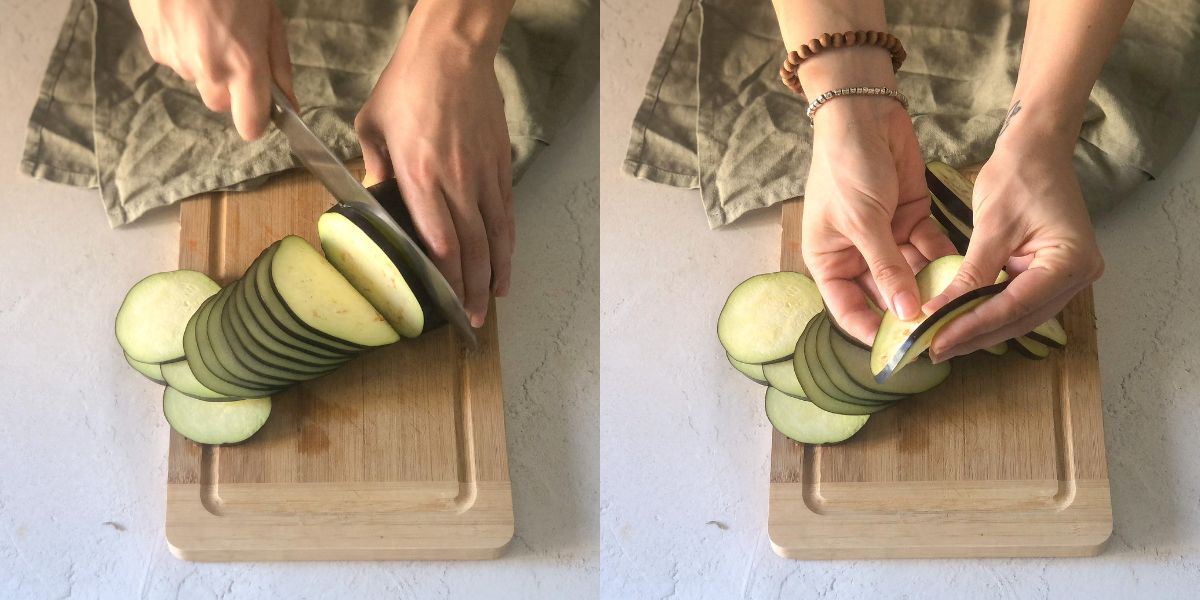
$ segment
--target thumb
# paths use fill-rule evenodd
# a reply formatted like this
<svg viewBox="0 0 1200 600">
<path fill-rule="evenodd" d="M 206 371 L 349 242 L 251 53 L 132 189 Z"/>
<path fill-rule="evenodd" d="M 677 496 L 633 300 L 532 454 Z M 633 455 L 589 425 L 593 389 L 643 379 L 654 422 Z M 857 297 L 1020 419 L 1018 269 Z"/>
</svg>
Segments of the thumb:
<svg viewBox="0 0 1200 600">
<path fill-rule="evenodd" d="M 901 253 L 886 223 L 879 222 L 854 242 L 862 254 L 880 293 L 888 305 L 887 308 L 905 320 L 916 318 L 920 310 L 920 298 L 914 274 L 908 262 Z"/>
<path fill-rule="evenodd" d="M 933 298 L 922 307 L 925 313 L 929 314 L 939 309 L 947 303 L 969 291 L 995 283 L 997 276 L 1009 258 L 1012 249 L 1004 236 L 976 228 L 968 246 L 968 249 L 958 273 L 942 293 Z"/>
</svg>

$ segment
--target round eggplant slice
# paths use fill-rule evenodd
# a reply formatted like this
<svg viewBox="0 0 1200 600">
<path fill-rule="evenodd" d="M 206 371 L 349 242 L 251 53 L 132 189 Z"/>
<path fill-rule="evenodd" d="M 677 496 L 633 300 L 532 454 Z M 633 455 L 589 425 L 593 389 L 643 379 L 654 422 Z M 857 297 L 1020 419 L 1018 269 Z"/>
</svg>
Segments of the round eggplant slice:
<svg viewBox="0 0 1200 600">
<path fill-rule="evenodd" d="M 743 363 L 734 359 L 727 354 L 727 359 L 734 368 L 751 380 L 762 385 L 768 385 L 764 370 L 764 366 L 755 364 Z"/>
<path fill-rule="evenodd" d="M 877 382 L 871 372 L 870 365 L 871 356 L 869 351 L 856 346 L 835 331 L 831 331 L 830 344 L 837 362 L 854 382 L 861 386 L 878 392 L 902 395 L 911 395 L 925 392 L 939 385 L 947 379 L 952 371 L 949 361 L 933 365 L 927 358 L 919 358 L 881 384 Z"/>
<path fill-rule="evenodd" d="M 128 354 L 124 354 L 126 361 L 133 369 L 152 381 L 161 385 L 166 385 L 161 369 L 161 365 L 150 363 L 144 363 L 131 358 Z"/>
<path fill-rule="evenodd" d="M 785 359 L 793 353 L 796 341 L 812 317 L 823 310 L 823 301 L 815 283 L 805 275 L 793 272 L 779 272 L 754 276 L 739 284 L 730 294 L 719 316 L 717 326 L 718 337 L 729 355 L 740 362 L 763 364 Z"/>
<path fill-rule="evenodd" d="M 331 351 L 337 355 L 350 355 L 359 353 L 364 349 L 362 346 L 331 338 L 308 327 L 299 320 L 278 295 L 271 281 L 270 266 L 280 247 L 280 242 L 277 242 L 268 248 L 269 255 L 255 271 L 254 287 L 256 300 L 261 303 L 272 320 L 291 335 L 319 348 Z"/>
<path fill-rule="evenodd" d="M 817 333 L 819 324 L 823 320 L 819 315 L 807 327 L 797 347 L 797 364 L 802 356 L 809 375 L 812 381 L 826 396 L 839 402 L 864 406 L 876 406 L 882 404 L 888 404 L 892 400 L 884 401 L 857 397 L 838 388 L 820 363 L 817 346 Z M 797 377 L 800 377 L 800 369 L 796 369 Z M 805 391 L 810 391 L 808 386 L 804 386 Z M 811 399 L 811 395 L 805 394 Z"/>
<path fill-rule="evenodd" d="M 239 443 L 248 439 L 261 429 L 269 417 L 271 410 L 271 399 L 267 397 L 234 400 L 225 402 L 211 402 L 193 398 L 168 386 L 164 394 L 163 405 L 164 416 L 171 428 L 181 435 L 199 444 L 222 445 Z"/>
<path fill-rule="evenodd" d="M 796 398 L 806 398 L 805 392 L 796 375 L 795 368 L 793 362 L 797 357 L 791 359 L 767 364 L 762 367 L 768 385 Z"/>
<path fill-rule="evenodd" d="M 151 275 L 141 280 L 130 289 L 117 313 L 115 325 L 116 338 L 126 355 L 141 363 L 159 364 L 181 359 L 184 355 L 182 344 L 183 334 L 188 322 L 201 304 L 220 290 L 220 286 L 205 274 L 189 270 L 179 270 Z"/>
<path fill-rule="evenodd" d="M 821 368 L 829 378 L 834 387 L 846 394 L 857 399 L 885 402 L 893 402 L 906 397 L 898 394 L 881 392 L 860 385 L 851 378 L 836 358 L 832 348 L 831 320 L 823 315 L 818 317 L 820 321 L 815 332 L 816 339 L 815 346 L 816 355 Z"/>
<path fill-rule="evenodd" d="M 230 293 L 228 289 L 216 296 L 202 324 L 206 326 L 204 331 L 198 330 L 196 335 L 204 336 L 207 331 L 208 346 L 221 367 L 234 376 L 234 381 L 248 385 L 277 387 L 281 388 L 293 384 L 296 380 L 271 374 L 261 373 L 249 364 L 245 355 L 234 349 L 233 340 L 228 337 L 222 326 L 224 309 Z M 205 341 L 201 337 L 201 345 Z"/>
<path fill-rule="evenodd" d="M 232 375 L 223 370 L 212 354 L 207 342 L 207 335 L 199 332 L 206 331 L 208 310 L 216 296 L 205 301 L 187 325 L 184 336 L 184 344 L 188 365 L 198 382 L 218 394 L 230 397 L 258 397 L 268 395 L 277 389 L 232 381 Z"/>
<path fill-rule="evenodd" d="M 852 437 L 865 425 L 868 419 L 867 415 L 856 416 L 837 414 L 826 411 L 809 401 L 789 396 L 776 389 L 768 387 L 766 395 L 765 409 L 768 419 L 774 428 L 793 441 L 809 444 L 832 444 L 842 442 Z"/>
<path fill-rule="evenodd" d="M 1067 342 L 1067 334 L 1065 329 L 1057 319 L 1052 317 L 1051 319 L 1043 323 L 1024 336 L 1031 340 L 1039 342 L 1053 348 L 1064 348 Z"/>
<path fill-rule="evenodd" d="M 1035 360 L 1040 360 L 1050 356 L 1051 348 L 1045 344 L 1025 336 L 1021 336 L 1011 340 L 1011 344 L 1014 349 L 1023 356 Z"/>
<path fill-rule="evenodd" d="M 165 384 L 189 396 L 199 399 L 213 401 L 223 401 L 239 399 L 239 397 L 226 396 L 209 389 L 197 380 L 186 359 L 163 365 L 163 373 Z"/>
</svg>

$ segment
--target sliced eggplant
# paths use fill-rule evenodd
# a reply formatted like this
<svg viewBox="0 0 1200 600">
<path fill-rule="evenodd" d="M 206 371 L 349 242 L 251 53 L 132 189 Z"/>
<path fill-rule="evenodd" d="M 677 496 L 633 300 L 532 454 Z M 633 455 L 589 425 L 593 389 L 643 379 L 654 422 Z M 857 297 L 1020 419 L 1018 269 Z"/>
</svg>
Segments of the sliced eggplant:
<svg viewBox="0 0 1200 600">
<path fill-rule="evenodd" d="M 737 370 L 753 381 L 762 385 L 769 385 L 765 375 L 763 365 L 744 363 L 736 360 L 727 354 L 727 358 L 731 365 Z"/>
<path fill-rule="evenodd" d="M 296 320 L 310 330 L 334 340 L 365 348 L 384 346 L 399 341 L 399 336 L 378 311 L 318 252 L 299 236 L 288 236 L 282 239 L 269 265 L 270 282 L 275 293 Z"/>
<path fill-rule="evenodd" d="M 817 345 L 817 332 L 822 319 L 819 314 L 808 326 L 798 344 L 794 361 L 798 364 L 802 359 L 812 381 L 823 394 L 840 402 L 864 406 L 874 406 L 890 402 L 874 399 L 857 397 L 842 390 L 834 384 L 828 373 L 820 363 Z M 797 378 L 800 379 L 800 369 L 796 369 Z M 802 386 L 805 391 L 811 391 L 808 386 Z"/>
<path fill-rule="evenodd" d="M 202 351 L 206 349 L 205 342 L 207 338 L 207 348 L 220 367 L 226 373 L 232 375 L 232 381 L 243 385 L 276 388 L 287 387 L 297 381 L 278 374 L 265 374 L 251 367 L 244 355 L 240 356 L 233 346 L 222 327 L 222 313 L 232 288 L 227 288 L 216 296 L 199 326 L 204 328 L 197 331 Z"/>
<path fill-rule="evenodd" d="M 272 355 L 245 333 L 244 329 L 237 328 L 232 314 L 234 307 L 231 293 L 222 305 L 219 301 L 210 320 L 210 325 L 215 333 L 219 331 L 228 347 L 238 361 L 254 373 L 295 382 L 306 381 L 337 369 L 342 364 L 322 365 L 306 365 L 302 363 L 288 360 Z"/>
<path fill-rule="evenodd" d="M 967 226 L 973 228 L 972 201 L 973 185 L 967 180 L 954 168 L 944 163 L 937 161 L 930 161 L 926 167 L 926 179 L 928 187 L 931 193 L 940 200 L 944 208 L 952 215 Z"/>
<path fill-rule="evenodd" d="M 144 363 L 131 358 L 128 354 L 124 354 L 126 361 L 132 368 L 152 381 L 161 385 L 166 384 L 162 374 L 161 365 L 150 363 Z"/>
<path fill-rule="evenodd" d="M 847 372 L 836 358 L 832 346 L 832 339 L 836 334 L 832 333 L 831 320 L 824 313 L 816 318 L 821 319 L 814 333 L 816 339 L 815 343 L 816 355 L 821 368 L 834 386 L 846 394 L 858 399 L 885 402 L 897 401 L 906 397 L 899 394 L 882 392 L 860 385 L 849 376 Z"/>
<path fill-rule="evenodd" d="M 792 397 L 778 390 L 768 387 L 765 402 L 765 408 L 768 420 L 776 430 L 793 441 L 809 444 L 832 444 L 842 442 L 852 437 L 864 426 L 868 419 L 867 415 L 853 416 L 837 414 L 826 411 L 809 401 Z"/>
<path fill-rule="evenodd" d="M 273 244 L 260 255 L 246 272 L 241 281 L 243 285 L 238 288 L 240 305 L 246 309 L 249 316 L 271 337 L 281 343 L 317 357 L 338 360 L 354 356 L 362 350 L 342 343 L 320 339 L 305 330 L 299 323 L 295 321 L 271 291 L 267 266 L 273 253 L 279 249 L 277 244 Z"/>
<path fill-rule="evenodd" d="M 905 395 L 919 394 L 930 390 L 944 382 L 951 374 L 951 366 L 949 362 L 934 364 L 924 357 L 919 358 L 881 383 L 876 381 L 870 367 L 871 353 L 855 345 L 844 336 L 835 331 L 831 331 L 830 344 L 837 362 L 854 382 L 865 388 L 885 393 Z"/>
<path fill-rule="evenodd" d="M 799 398 L 807 398 L 805 391 L 797 378 L 793 362 L 796 356 L 791 359 L 767 364 L 762 367 L 768 385 L 777 389 L 791 396 Z"/>
<path fill-rule="evenodd" d="M 936 202 L 933 202 L 931 197 L 931 215 L 939 224 L 949 240 L 955 248 L 961 255 L 967 252 L 969 244 L 969 234 L 964 233 Z"/>
<path fill-rule="evenodd" d="M 271 399 L 267 397 L 243 399 L 226 402 L 210 402 L 194 398 L 169 387 L 164 391 L 163 406 L 164 416 L 173 430 L 196 443 L 213 445 L 236 444 L 248 439 L 261 429 L 269 417 L 271 410 Z"/>
<path fill-rule="evenodd" d="M 717 327 L 719 339 L 728 354 L 740 362 L 763 364 L 785 359 L 793 353 L 796 341 L 812 317 L 823 310 L 823 300 L 814 282 L 803 274 L 792 272 L 779 272 L 754 276 L 739 284 L 730 294 L 719 316 Z"/>
<path fill-rule="evenodd" d="M 205 387 L 220 395 L 232 397 L 258 397 L 268 395 L 277 389 L 272 387 L 234 381 L 233 376 L 223 369 L 216 360 L 207 341 L 207 312 L 216 296 L 207 299 L 189 322 L 184 332 L 184 347 L 189 367 L 197 380 Z"/>
<path fill-rule="evenodd" d="M 1034 329 L 1025 336 L 1027 338 L 1053 348 L 1064 348 L 1067 342 L 1067 334 L 1065 329 L 1056 318 L 1052 318 Z"/>
<path fill-rule="evenodd" d="M 908 328 L 897 321 L 890 325 L 903 334 L 890 334 L 883 345 L 877 345 L 872 355 L 872 368 L 878 382 L 883 382 L 909 364 L 928 348 L 937 332 L 948 323 L 976 307 L 985 300 L 1001 292 L 1008 285 L 1006 281 L 970 291 L 953 300 L 912 328 Z"/>
<path fill-rule="evenodd" d="M 984 348 L 983 350 L 989 353 L 994 355 L 999 356 L 1006 354 L 1008 350 L 1008 345 L 1005 343 L 1001 343 L 990 347 Z"/>
<path fill-rule="evenodd" d="M 117 313 L 115 327 L 116 338 L 127 356 L 141 363 L 159 364 L 181 359 L 184 355 L 182 344 L 183 333 L 189 320 L 201 304 L 220 290 L 220 286 L 205 274 L 189 270 L 179 270 L 151 275 L 140 281 L 131 288 Z"/>
<path fill-rule="evenodd" d="M 381 235 L 372 222 L 353 207 L 336 205 L 319 218 L 318 230 L 325 257 L 379 312 L 402 337 L 413 338 L 444 323 L 438 308 L 402 255 Z"/>
<path fill-rule="evenodd" d="M 314 369 L 338 366 L 348 361 L 350 357 L 329 358 L 304 351 L 279 341 L 272 336 L 256 321 L 243 301 L 243 287 L 250 287 L 251 283 L 243 279 L 233 285 L 237 286 L 226 305 L 225 316 L 234 332 L 244 344 L 269 362 L 282 364 L 286 366 L 297 365 L 305 368 Z"/>
<path fill-rule="evenodd" d="M 997 279 L 998 284 L 974 290 L 948 303 L 932 315 L 923 316 L 913 320 L 903 321 L 890 311 L 885 314 L 873 344 L 871 367 L 877 381 L 882 383 L 892 374 L 913 361 L 928 348 L 936 332 L 948 322 L 976 306 L 988 297 L 1001 291 L 1008 280 L 1007 273 L 1001 272 Z M 917 274 L 916 279 L 922 304 L 937 296 L 952 282 L 963 262 L 964 256 L 951 255 L 934 260 Z"/>
<path fill-rule="evenodd" d="M 199 399 L 213 401 L 224 401 L 240 399 L 240 397 L 227 396 L 216 392 L 208 388 L 197 380 L 186 359 L 162 365 L 162 370 L 165 384 L 189 396 Z"/>
<path fill-rule="evenodd" d="M 849 415 L 866 415 L 878 412 L 888 407 L 890 403 L 856 404 L 842 401 L 827 394 L 815 381 L 806 361 L 800 360 L 795 360 L 795 372 L 808 400 L 824 410 L 838 414 Z"/>
<path fill-rule="evenodd" d="M 1044 359 L 1049 356 L 1051 349 L 1049 346 L 1026 336 L 1021 336 L 1009 341 L 1011 346 L 1024 357 L 1036 360 Z"/>
<path fill-rule="evenodd" d="M 949 224 L 949 228 L 953 229 L 962 234 L 963 238 L 969 240 L 973 233 L 973 227 L 969 224 L 958 217 L 954 214 L 943 199 L 936 195 L 931 195 L 931 207 L 935 212 L 935 218 L 939 212 L 944 219 L 938 219 L 944 224 Z"/>
</svg>

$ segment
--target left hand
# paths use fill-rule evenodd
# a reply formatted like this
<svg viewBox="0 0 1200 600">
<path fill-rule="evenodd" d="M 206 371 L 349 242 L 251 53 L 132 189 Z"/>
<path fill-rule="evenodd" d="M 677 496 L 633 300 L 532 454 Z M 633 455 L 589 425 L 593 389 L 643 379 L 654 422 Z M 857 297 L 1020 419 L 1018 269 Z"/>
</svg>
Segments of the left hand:
<svg viewBox="0 0 1200 600">
<path fill-rule="evenodd" d="M 362 147 L 368 183 L 396 176 L 415 226 L 430 252 L 430 257 L 460 297 L 474 327 L 483 326 L 491 293 L 503 297 L 509 290 L 515 231 L 512 201 L 511 150 L 500 88 L 494 70 L 495 48 L 481 48 L 436 28 L 442 15 L 430 13 L 438 4 L 430 4 L 425 11 L 418 5 L 395 52 L 354 122 Z"/>
<path fill-rule="evenodd" d="M 923 307 L 927 314 L 967 291 L 993 283 L 1004 266 L 1013 278 L 1005 290 L 947 325 L 934 337 L 930 357 L 939 362 L 1021 336 L 1060 312 L 1077 293 L 1100 278 L 1105 267 L 1071 162 L 1074 137 L 1066 142 L 1051 142 L 1011 130 L 979 173 L 974 192 L 974 231 L 962 268 L 950 287 Z"/>
</svg>

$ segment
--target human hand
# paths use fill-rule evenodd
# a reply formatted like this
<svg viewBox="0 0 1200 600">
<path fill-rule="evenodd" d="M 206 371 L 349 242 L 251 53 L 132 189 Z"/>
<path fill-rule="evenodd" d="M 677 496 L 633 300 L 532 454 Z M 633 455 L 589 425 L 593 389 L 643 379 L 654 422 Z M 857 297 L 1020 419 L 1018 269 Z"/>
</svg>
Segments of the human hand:
<svg viewBox="0 0 1200 600">
<path fill-rule="evenodd" d="M 400 43 L 354 123 L 362 146 L 368 183 L 396 176 L 415 226 L 436 265 L 461 298 L 473 326 L 480 327 L 486 318 L 490 293 L 503 297 L 509 290 L 515 234 L 512 202 L 511 151 L 501 92 L 493 69 L 500 31 L 483 41 L 462 33 L 460 27 L 446 28 L 455 16 L 422 10 L 423 2 L 415 8 Z M 485 18 L 478 9 L 469 17 Z"/>
<path fill-rule="evenodd" d="M 928 313 L 967 291 L 992 283 L 1005 265 L 1013 279 L 1005 290 L 945 326 L 934 338 L 930 357 L 939 362 L 1023 335 L 1061 311 L 1070 299 L 1101 276 L 1104 266 L 1071 160 L 1074 136 L 1062 143 L 1048 141 L 1039 136 L 1009 131 L 978 175 L 973 196 L 974 230 L 962 268 L 950 287 L 924 307 Z"/>
<path fill-rule="evenodd" d="M 152 58 L 158 63 L 170 68 L 186 81 L 194 82 L 206 106 L 215 112 L 231 112 L 237 132 L 248 141 L 258 139 L 265 133 L 269 122 L 270 84 L 272 78 L 297 106 L 292 88 L 291 65 L 281 13 L 273 0 L 130 0 L 130 5 Z"/>
<path fill-rule="evenodd" d="M 882 318 L 867 303 L 868 298 L 904 319 L 917 318 L 921 304 L 914 273 L 935 258 L 955 253 L 954 247 L 930 217 L 930 199 L 924 175 L 924 162 L 909 118 L 902 106 L 892 99 L 876 97 L 842 97 L 824 106 L 815 116 L 813 156 L 805 194 L 802 245 L 803 256 L 836 324 L 863 342 L 872 343 Z"/>
</svg>

